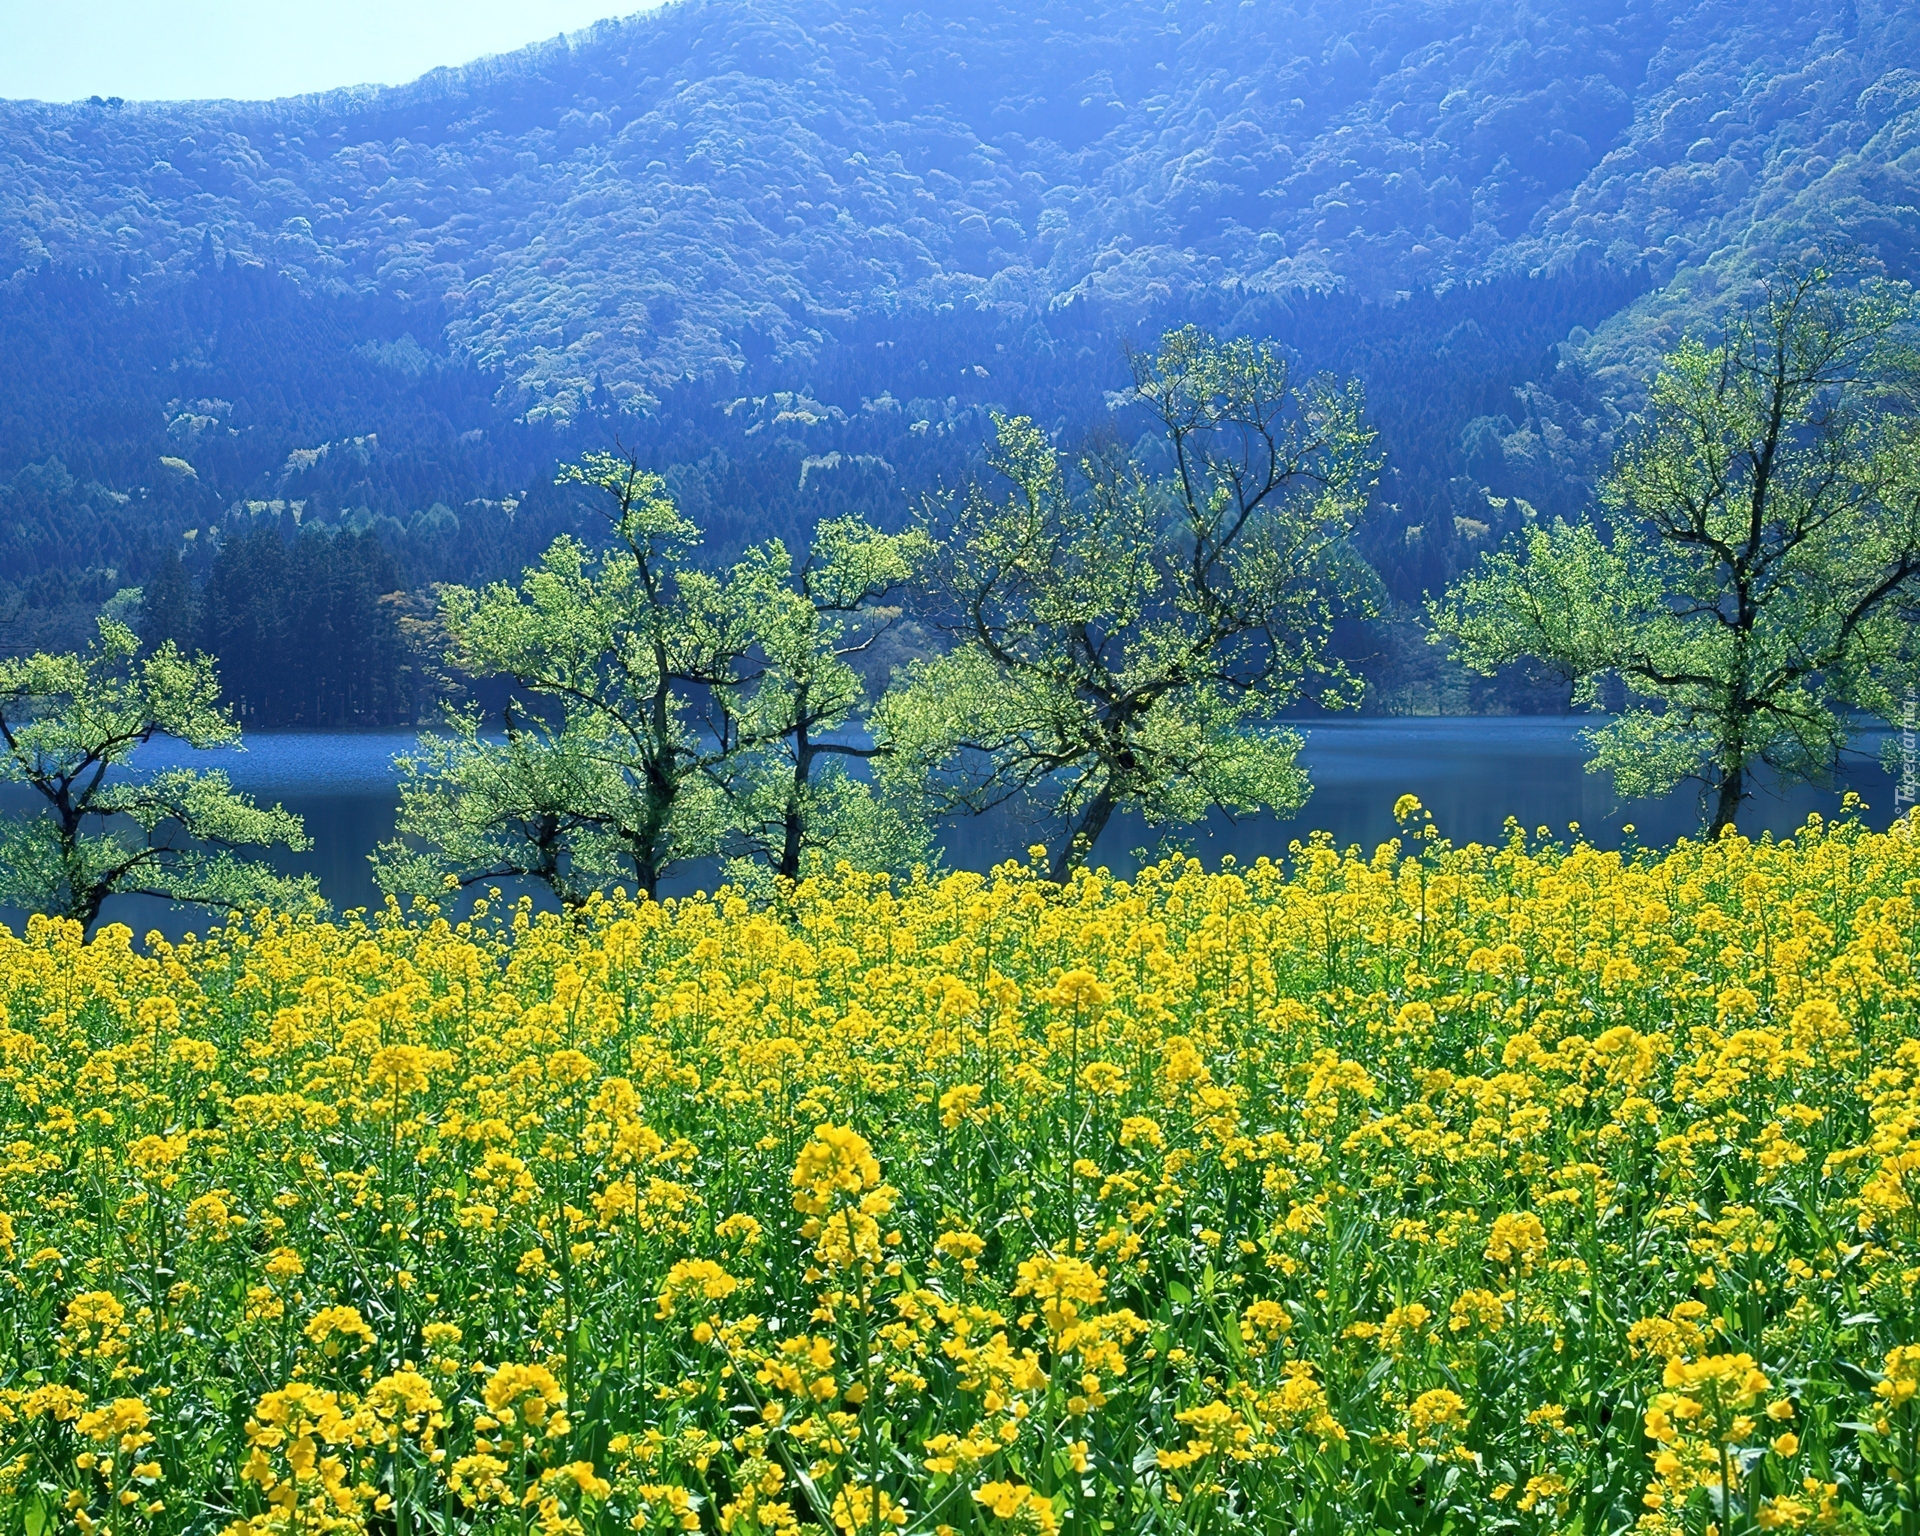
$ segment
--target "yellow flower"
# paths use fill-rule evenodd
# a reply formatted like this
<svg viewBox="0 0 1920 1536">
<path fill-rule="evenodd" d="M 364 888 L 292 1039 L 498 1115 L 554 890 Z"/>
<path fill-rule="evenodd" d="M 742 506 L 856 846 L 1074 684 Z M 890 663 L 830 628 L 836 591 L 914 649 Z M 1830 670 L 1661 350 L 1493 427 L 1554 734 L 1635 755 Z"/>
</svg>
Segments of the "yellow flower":
<svg viewBox="0 0 1920 1536">
<path fill-rule="evenodd" d="M 1263 1353 L 1293 1329 L 1293 1320 L 1283 1305 L 1270 1299 L 1253 1302 L 1242 1313 L 1240 1323 L 1243 1338 L 1250 1353 Z"/>
<path fill-rule="evenodd" d="M 1491 1335 L 1499 1333 L 1506 1325 L 1506 1307 L 1513 1299 L 1512 1293 L 1498 1294 L 1486 1289 L 1475 1287 L 1462 1292 L 1454 1301 L 1449 1311 L 1448 1328 L 1452 1333 L 1475 1332 Z"/>
<path fill-rule="evenodd" d="M 972 1497 L 997 1519 L 1013 1522 L 1022 1529 L 1039 1533 L 1051 1533 L 1057 1528 L 1051 1505 L 1027 1485 L 1008 1481 L 993 1481 L 973 1491 Z"/>
<path fill-rule="evenodd" d="M 679 1296 L 691 1294 L 712 1301 L 722 1300 L 738 1289 L 739 1282 L 712 1260 L 679 1260 L 669 1269 L 658 1299 L 657 1317 L 664 1318 L 671 1316 Z"/>
<path fill-rule="evenodd" d="M 832 1524 L 846 1536 L 858 1536 L 859 1532 L 882 1528 L 902 1528 L 907 1522 L 907 1511 L 885 1490 L 876 1491 L 866 1486 L 854 1485 L 842 1489 L 835 1497 L 832 1510 Z"/>
<path fill-rule="evenodd" d="M 1544 1227 L 1538 1216 L 1530 1212 L 1503 1214 L 1495 1217 L 1485 1249 L 1485 1257 L 1528 1274 L 1547 1255 L 1548 1241 Z"/>
<path fill-rule="evenodd" d="M 425 1092 L 429 1085 L 429 1053 L 421 1046 L 406 1044 L 385 1045 L 375 1051 L 368 1065 L 368 1077 L 378 1096 L 384 1099 L 399 1099 Z"/>
<path fill-rule="evenodd" d="M 322 1352 L 330 1357 L 338 1354 L 356 1340 L 361 1347 L 374 1343 L 374 1334 L 355 1307 L 341 1305 L 325 1307 L 319 1310 L 307 1326 L 305 1333 L 309 1340 L 321 1346 Z"/>
<path fill-rule="evenodd" d="M 800 1151 L 793 1171 L 794 1207 L 803 1214 L 820 1216 L 832 1209 L 835 1196 L 856 1197 L 880 1185 L 880 1168 L 869 1143 L 853 1129 L 823 1124 L 817 1127 L 813 1136 Z"/>
<path fill-rule="evenodd" d="M 660 902 L 606 893 L 567 913 L 487 896 L 487 910 L 250 915 L 183 943 L 35 918 L 0 939 L 0 1300 L 17 1369 L 0 1391 L 0 1508 L 57 1485 L 55 1522 L 84 1536 L 144 1536 L 205 1507 L 237 1507 L 230 1536 L 342 1536 L 456 1520 L 555 1536 L 601 1530 L 865 1536 L 874 1528 L 1049 1536 L 1058 1525 L 1228 1525 L 1285 1486 L 1289 1521 L 1357 1529 L 1374 1519 L 1363 1464 L 1422 1463 L 1459 1524 L 1565 1525 L 1589 1426 L 1562 1390 L 1570 1363 L 1601 1356 L 1645 1418 L 1648 1473 L 1596 1515 L 1647 1536 L 1704 1528 L 1725 1496 L 1766 1530 L 1842 1529 L 1859 1519 L 1835 1486 L 1800 1474 L 1847 1460 L 1833 1425 L 1865 1420 L 1861 1446 L 1892 1469 L 1920 1416 L 1920 1350 L 1899 1331 L 1920 1229 L 1920 818 L 1874 832 L 1855 816 L 1776 839 L 1721 838 L 1626 854 L 1512 833 L 1491 846 L 1448 845 L 1416 804 L 1400 805 L 1408 838 L 1356 850 L 1306 836 L 1283 859 L 1216 865 L 1185 858 L 1053 884 L 1032 867 L 890 876 L 820 868 L 766 898 L 742 888 Z M 1803 1415 L 1774 1370 L 1722 1334 L 1732 1307 L 1748 1340 L 1830 1379 L 1835 1337 L 1874 1375 L 1855 1411 Z M 1161 1426 L 1140 1468 L 1115 1465 L 1111 1424 Z M 1493 1370 L 1516 1423 L 1493 1424 L 1477 1396 Z M 179 1362 L 218 1345 L 222 1371 L 183 1371 Z"/>
<path fill-rule="evenodd" d="M 1561 1497 L 1569 1491 L 1570 1486 L 1566 1479 L 1556 1474 L 1544 1474 L 1530 1477 L 1516 1503 L 1516 1508 L 1523 1512 L 1532 1512 L 1544 1507 L 1550 1514 Z"/>
<path fill-rule="evenodd" d="M 952 1130 L 965 1123 L 983 1118 L 977 1109 L 985 1090 L 978 1084 L 960 1084 L 946 1090 L 940 1097 L 939 1106 L 943 1128 Z"/>
<path fill-rule="evenodd" d="M 109 1360 L 127 1352 L 132 1330 L 125 1322 L 125 1309 L 116 1296 L 106 1290 L 80 1293 L 68 1305 L 60 1342 L 62 1355 Z"/>
<path fill-rule="evenodd" d="M 1901 1408 L 1911 1403 L 1920 1392 L 1920 1345 L 1895 1345 L 1885 1356 L 1882 1367 L 1883 1377 L 1874 1387 L 1875 1394 L 1888 1408 Z"/>
<path fill-rule="evenodd" d="M 1114 989 L 1102 983 L 1090 970 L 1075 969 L 1064 973 L 1053 986 L 1041 994 L 1042 999 L 1056 1007 L 1064 1009 L 1084 1010 L 1102 1007 L 1112 1000 Z"/>
<path fill-rule="evenodd" d="M 517 1422 L 527 1427 L 537 1429 L 548 1423 L 552 1414 L 565 1403 L 565 1394 L 550 1369 L 543 1365 L 508 1363 L 495 1368 L 489 1377 L 483 1392 L 483 1399 L 490 1414 L 504 1422 Z"/>
<path fill-rule="evenodd" d="M 187 1206 L 184 1213 L 186 1228 L 190 1236 L 200 1240 L 217 1243 L 227 1240 L 234 1225 L 245 1225 L 233 1219 L 224 1192 L 211 1192 L 195 1198 Z"/>
<path fill-rule="evenodd" d="M 1064 1333 L 1080 1319 L 1083 1310 L 1097 1307 L 1105 1297 L 1105 1283 L 1099 1273 L 1083 1259 L 1065 1255 L 1043 1254 L 1019 1263 L 1017 1281 L 1011 1293 L 1016 1297 L 1033 1296 L 1038 1303 L 1049 1330 L 1056 1334 Z"/>
<path fill-rule="evenodd" d="M 1419 1444 L 1435 1444 L 1445 1432 L 1457 1431 L 1465 1425 L 1468 1406 L 1459 1395 L 1448 1389 L 1440 1388 L 1422 1392 L 1408 1407 L 1408 1420 Z"/>
<path fill-rule="evenodd" d="M 1379 1347 L 1389 1353 L 1398 1353 L 1414 1345 L 1432 1316 L 1431 1310 L 1415 1301 L 1404 1307 L 1392 1309 L 1382 1323 L 1378 1337 Z"/>
<path fill-rule="evenodd" d="M 275 1247 L 269 1255 L 264 1268 L 265 1274 L 271 1279 L 284 1281 L 305 1274 L 305 1264 L 296 1250 L 286 1246 Z"/>
</svg>

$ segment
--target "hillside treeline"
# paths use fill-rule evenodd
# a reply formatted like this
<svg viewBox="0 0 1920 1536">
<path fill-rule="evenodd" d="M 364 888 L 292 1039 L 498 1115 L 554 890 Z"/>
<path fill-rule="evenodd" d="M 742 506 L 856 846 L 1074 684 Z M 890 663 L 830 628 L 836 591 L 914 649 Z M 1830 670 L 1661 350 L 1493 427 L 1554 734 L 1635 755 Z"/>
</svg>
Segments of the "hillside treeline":
<svg viewBox="0 0 1920 1536">
<path fill-rule="evenodd" d="M 1775 260 L 1852 242 L 1893 276 L 1915 276 L 1920 23 L 1910 7 L 1705 0 L 1663 10 L 1612 0 L 1237 5 L 1127 0 L 1101 6 L 938 0 L 900 11 L 837 0 L 686 1 L 413 83 L 266 103 L 0 104 L 0 578 L 0 650 L 79 644 L 98 609 L 180 562 L 198 636 L 239 679 L 272 633 L 308 623 L 307 593 L 252 597 L 279 617 L 219 623 L 222 551 L 270 529 L 295 573 L 377 545 L 360 566 L 386 603 L 334 602 L 325 621 L 357 657 L 392 655 L 380 615 L 423 609 L 436 582 L 477 583 L 518 570 L 561 533 L 595 534 L 552 481 L 553 465 L 617 443 L 660 471 L 717 562 L 767 536 L 800 548 L 821 519 L 851 514 L 888 529 L 975 469 L 995 412 L 1026 412 L 1067 445 L 1111 431 L 1127 351 L 1182 323 L 1282 342 L 1303 364 L 1362 380 L 1387 465 L 1357 540 L 1391 600 L 1382 621 L 1345 637 L 1378 709 L 1549 707 L 1565 695 L 1515 678 L 1473 685 L 1441 662 L 1410 615 L 1483 552 L 1543 516 L 1580 515 L 1658 356 L 1715 317 Z M 403 662 L 378 685 L 305 678 L 326 648 L 292 648 L 266 688 L 235 696 L 264 723 L 404 714 Z"/>
<path fill-rule="evenodd" d="M 1116 431 L 1107 395 L 1126 378 L 1127 350 L 1179 320 L 1280 340 L 1307 367 L 1361 379 L 1387 463 L 1359 541 L 1395 603 L 1408 608 L 1533 515 L 1578 512 L 1617 417 L 1559 338 L 1618 309 L 1646 280 L 1596 264 L 1370 304 L 1347 295 L 1222 293 L 1141 310 L 1081 301 L 1027 322 L 969 309 L 865 321 L 797 378 L 774 358 L 734 376 L 690 381 L 638 415 L 605 398 L 567 423 L 526 422 L 498 404 L 489 374 L 419 343 L 433 317 L 400 305 L 316 297 L 285 275 L 217 258 L 163 291 L 50 270 L 0 291 L 0 344 L 42 385 L 8 394 L 0 413 L 0 641 L 11 651 L 82 641 L 99 606 L 124 589 L 152 587 L 145 626 L 208 649 L 250 721 L 263 725 L 407 721 L 430 702 L 403 623 L 438 582 L 482 582 L 519 571 L 561 531 L 597 538 L 597 522 L 552 483 L 552 466 L 568 454 L 621 441 L 661 470 L 681 507 L 708 532 L 701 558 L 718 563 L 766 536 L 803 548 L 820 519 L 855 514 L 883 527 L 902 527 L 927 496 L 975 469 L 995 412 L 1029 414 L 1069 444 Z M 1390 623 L 1351 639 L 1357 658 L 1387 693 L 1433 684 L 1437 663 L 1417 634 Z M 1451 706 L 1542 707 L 1539 690 L 1476 687 Z M 195 358 L 190 384 L 165 358 Z"/>
<path fill-rule="evenodd" d="M 0 279 L 45 263 L 99 267 L 143 284 L 186 274 L 208 242 L 249 262 L 275 263 L 309 287 L 443 306 L 433 336 L 498 369 L 517 410 L 571 418 L 603 388 L 624 405 L 645 405 L 695 378 L 780 359 L 789 382 L 867 319 L 956 306 L 1030 318 L 1078 296 L 1136 309 L 1209 291 L 1338 287 L 1372 299 L 1593 259 L 1648 271 L 1685 301 L 1710 303 L 1726 273 L 1757 270 L 1813 240 L 1860 239 L 1901 270 L 1912 266 L 1919 39 L 1912 7 L 1837 0 L 1691 0 L 1662 8 L 1624 0 L 1104 1 L 945 0 L 882 8 L 851 0 L 685 1 L 392 89 L 347 90 L 270 103 L 0 103 Z"/>
</svg>

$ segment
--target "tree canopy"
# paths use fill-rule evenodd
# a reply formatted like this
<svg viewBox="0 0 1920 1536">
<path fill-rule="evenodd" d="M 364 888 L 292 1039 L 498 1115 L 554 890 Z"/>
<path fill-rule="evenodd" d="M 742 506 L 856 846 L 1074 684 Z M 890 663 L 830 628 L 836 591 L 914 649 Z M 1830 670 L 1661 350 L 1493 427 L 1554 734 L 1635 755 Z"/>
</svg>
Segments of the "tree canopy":
<svg viewBox="0 0 1920 1536">
<path fill-rule="evenodd" d="M 849 515 L 892 530 L 924 487 L 961 477 L 1003 413 L 1073 437 L 1100 420 L 1123 345 L 1183 323 L 1282 341 L 1311 364 L 1365 380 L 1387 467 L 1357 538 L 1397 605 L 1369 666 L 1381 708 L 1554 707 L 1530 679 L 1470 680 L 1419 642 L 1416 607 L 1515 530 L 1584 507 L 1671 336 L 1709 323 L 1758 266 L 1837 236 L 1861 241 L 1894 276 L 1916 275 L 1917 32 L 1910 7 L 1759 0 L 1659 8 L 1611 0 L 1344 8 L 1121 0 L 1098 8 L 955 0 L 892 9 L 836 0 L 670 6 L 413 84 L 266 103 L 0 103 L 0 350 L 34 386 L 0 397 L 0 651 L 79 649 L 103 597 L 162 576 L 175 553 L 203 596 L 202 630 L 247 725 L 410 719 L 427 694 L 394 646 L 396 594 L 424 615 L 435 583 L 479 585 L 517 573 L 562 532 L 597 537 L 550 470 L 618 433 L 660 472 L 716 564 L 771 536 L 800 551 L 818 520 Z M 317 531 L 377 540 L 393 562 L 315 545 L 284 563 L 219 556 L 269 526 L 292 548 Z M 247 637 L 311 609 L 336 641 L 258 668 Z M 281 591 L 237 590 L 222 578 L 243 562 Z"/>
<path fill-rule="evenodd" d="M 224 772 L 179 768 L 141 775 L 132 766 L 134 750 L 159 735 L 199 749 L 238 743 L 240 730 L 218 704 L 219 686 L 208 658 L 184 656 L 169 642 L 142 656 L 137 637 L 124 624 L 102 618 L 96 643 L 84 653 L 40 654 L 0 661 L 0 776 L 29 787 L 44 803 L 41 809 L 0 818 L 0 901 L 92 925 L 109 895 L 141 894 L 233 912 L 268 906 L 290 911 L 318 902 L 311 879 L 284 878 L 249 850 L 310 848 L 300 817 L 233 792 Z"/>
<path fill-rule="evenodd" d="M 1618 677 L 1628 690 L 1624 710 L 1589 733 L 1594 759 L 1628 795 L 1661 794 L 1690 777 L 1706 785 L 1710 833 L 1731 826 L 1761 766 L 1789 781 L 1817 779 L 1833 770 L 1862 710 L 1892 718 L 1891 690 L 1915 661 L 1909 610 L 1920 578 L 1920 432 L 1912 412 L 1914 302 L 1909 290 L 1817 266 L 1776 272 L 1729 321 L 1717 342 L 1688 337 L 1671 352 L 1652 385 L 1645 417 L 1601 486 L 1602 521 L 1534 528 L 1516 546 L 1495 553 L 1432 609 L 1437 627 L 1470 665 L 1487 670 L 1527 655 L 1547 662 L 1573 682 L 1577 701 L 1595 703 L 1607 678 Z"/>
<path fill-rule="evenodd" d="M 924 529 L 885 535 L 855 518 L 822 522 L 804 559 L 796 565 L 778 539 L 753 551 L 734 569 L 730 590 L 751 616 L 752 646 L 740 682 L 724 696 L 739 750 L 726 765 L 736 872 L 748 875 L 755 866 L 790 881 L 842 857 L 864 868 L 897 869 L 932 860 L 925 822 L 848 772 L 850 764 L 876 757 L 878 749 L 845 733 L 871 702 L 853 660 L 880 637 L 900 613 L 886 604 L 914 579 L 934 548 Z"/>
<path fill-rule="evenodd" d="M 1343 611 L 1363 612 L 1376 582 L 1348 541 L 1376 472 L 1358 390 L 1323 379 L 1298 380 L 1277 348 L 1245 341 L 1219 341 L 1189 327 L 1166 335 L 1156 353 L 1135 358 L 1131 400 L 1156 430 L 1151 455 L 1103 444 L 1069 457 L 1027 418 L 1002 419 L 990 461 L 1005 489 L 975 481 L 952 507 L 939 507 L 942 604 L 955 643 L 945 654 L 918 662 L 874 712 L 884 775 L 912 787 L 938 811 L 976 811 L 1034 795 L 1051 804 L 1057 824 L 1049 865 L 1061 880 L 1084 858 L 1117 809 L 1138 809 L 1152 822 L 1192 822 L 1214 806 L 1229 813 L 1298 808 L 1309 792 L 1296 734 L 1267 723 L 1318 680 L 1324 703 L 1352 703 L 1351 680 L 1331 649 L 1333 619 Z"/>
<path fill-rule="evenodd" d="M 723 793 L 711 769 L 739 745 L 723 712 L 716 711 L 717 690 L 737 682 L 751 639 L 747 615 L 730 598 L 725 581 L 684 562 L 699 531 L 677 511 L 661 479 L 628 454 L 601 451 L 562 467 L 560 478 L 593 491 L 605 510 L 614 544 L 597 556 L 571 536 L 558 539 L 515 587 L 501 582 L 478 591 L 454 586 L 442 596 L 452 662 L 470 675 L 504 677 L 515 687 L 517 710 L 509 710 L 507 751 L 584 764 L 584 777 L 569 777 L 567 786 L 589 794 L 569 806 L 576 833 L 568 854 L 599 874 L 619 870 L 649 895 L 672 864 L 711 853 L 726 823 Z"/>
<path fill-rule="evenodd" d="M 614 542 L 597 556 L 573 538 L 558 539 L 516 585 L 448 589 L 441 598 L 451 664 L 472 676 L 505 678 L 512 690 L 497 737 L 487 735 L 477 714 L 454 712 L 451 733 L 404 760 L 399 836 L 376 856 L 380 881 L 390 889 L 424 890 L 448 878 L 463 885 L 517 875 L 540 879 L 571 905 L 616 879 L 652 895 L 669 869 L 688 860 L 730 855 L 738 868 L 793 879 L 819 860 L 845 856 L 892 868 L 926 854 L 925 834 L 843 767 L 871 750 L 834 736 L 865 702 L 863 683 L 848 662 L 892 621 L 883 601 L 910 578 L 929 546 L 924 533 L 883 534 L 852 518 L 825 522 L 798 567 L 778 539 L 750 549 L 729 569 L 705 570 L 690 561 L 700 531 L 678 511 L 661 478 L 628 453 L 597 451 L 563 467 L 560 477 L 600 498 Z"/>
<path fill-rule="evenodd" d="M 497 366 L 537 415 L 574 415 L 603 390 L 624 402 L 771 351 L 799 365 L 852 316 L 961 303 L 1038 313 L 1075 295 L 1139 303 L 1218 285 L 1271 291 L 1342 286 L 1371 299 L 1594 255 L 1668 279 L 1719 249 L 1847 232 L 1911 260 L 1914 21 L 1902 6 L 1861 9 L 1840 0 L 1647 7 L 1613 0 L 1499 0 L 1468 13 L 1445 5 L 1221 6 L 1202 0 L 1112 0 L 1098 7 L 949 0 L 882 9 L 846 0 L 772 0 L 759 6 L 675 5 L 397 88 L 330 93 L 274 103 L 0 104 L 0 281 L 43 260 L 174 276 L 222 250 L 299 273 L 304 282 L 431 303 L 455 348 Z M 393 372 L 433 373 L 439 336 L 385 354 Z"/>
</svg>

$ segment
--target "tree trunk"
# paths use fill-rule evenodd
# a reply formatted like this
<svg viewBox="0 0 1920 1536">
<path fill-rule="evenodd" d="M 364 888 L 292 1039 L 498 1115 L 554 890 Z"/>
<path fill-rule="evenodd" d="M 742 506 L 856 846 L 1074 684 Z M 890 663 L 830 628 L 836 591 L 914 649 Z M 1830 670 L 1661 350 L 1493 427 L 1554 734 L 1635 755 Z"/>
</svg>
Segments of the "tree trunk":
<svg viewBox="0 0 1920 1536">
<path fill-rule="evenodd" d="M 789 880 L 798 880 L 804 833 L 803 804 L 814 753 L 803 728 L 797 735 L 795 765 L 791 785 L 784 810 L 781 850 L 775 873 Z"/>
<path fill-rule="evenodd" d="M 536 853 L 526 874 L 543 882 L 560 902 L 564 910 L 572 910 L 581 904 L 580 899 L 567 883 L 560 868 L 559 822 L 555 812 L 537 814 L 528 835 Z"/>
<path fill-rule="evenodd" d="M 664 683 L 655 693 L 650 757 L 644 765 L 644 812 L 642 824 L 629 839 L 639 896 L 655 900 L 663 863 L 660 856 L 674 804 L 680 787 L 680 764 L 671 733 L 667 704 L 668 691 Z"/>
<path fill-rule="evenodd" d="M 97 921 L 108 890 L 102 882 L 89 883 L 81 876 L 82 862 L 78 845 L 82 812 L 74 808 L 64 791 L 55 801 L 55 810 L 60 828 L 60 855 L 65 877 L 65 910 L 51 913 L 80 923 L 84 935 L 90 935 Z"/>
<path fill-rule="evenodd" d="M 1724 773 L 1717 787 L 1715 812 L 1708 831 L 1708 839 L 1716 839 L 1735 825 L 1739 806 L 1746 797 L 1743 768 L 1735 765 Z"/>
<path fill-rule="evenodd" d="M 74 889 L 71 896 L 69 916 L 81 924 L 84 936 L 90 936 L 99 917 L 107 892 L 105 886 L 97 885 L 86 889 Z"/>
<path fill-rule="evenodd" d="M 802 841 L 802 818 L 797 794 L 789 798 L 784 814 L 781 851 L 775 870 L 776 874 L 786 879 L 798 881 Z"/>
<path fill-rule="evenodd" d="M 1115 809 L 1115 801 L 1109 786 L 1104 785 L 1087 805 L 1068 833 L 1061 847 L 1051 862 L 1050 877 L 1055 883 L 1065 884 L 1088 856 Z"/>
<path fill-rule="evenodd" d="M 628 853 L 634 867 L 637 897 L 655 900 L 664 862 L 661 857 L 667 821 L 671 806 L 671 797 L 664 801 L 650 795 L 646 821 L 625 839 Z"/>
</svg>

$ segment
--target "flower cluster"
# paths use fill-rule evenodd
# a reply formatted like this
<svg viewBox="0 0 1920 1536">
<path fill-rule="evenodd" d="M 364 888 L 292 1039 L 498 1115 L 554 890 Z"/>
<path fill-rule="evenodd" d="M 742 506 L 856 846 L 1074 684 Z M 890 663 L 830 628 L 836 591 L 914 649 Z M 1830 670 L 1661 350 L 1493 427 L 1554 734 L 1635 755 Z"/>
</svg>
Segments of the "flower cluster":
<svg viewBox="0 0 1920 1536">
<path fill-rule="evenodd" d="M 1694 842 L 1630 856 L 1530 839 L 1453 849 L 1404 804 L 1421 835 L 1367 854 L 1309 840 L 1282 862 L 1207 871 L 1189 860 L 1054 886 L 1030 866 L 902 883 L 844 870 L 757 910 L 734 892 L 661 904 L 605 898 L 564 917 L 496 903 L 467 923 L 426 908 L 334 923 L 269 914 L 177 944 L 37 920 L 0 949 L 0 1511 L 24 1530 L 102 1536 L 493 1530 L 560 1536 L 702 1529 L 730 1536 L 1093 1536 L 1100 1531 L 1641 1531 L 1644 1536 L 1920 1526 L 1920 822 L 1811 824 L 1792 840 Z"/>
</svg>

